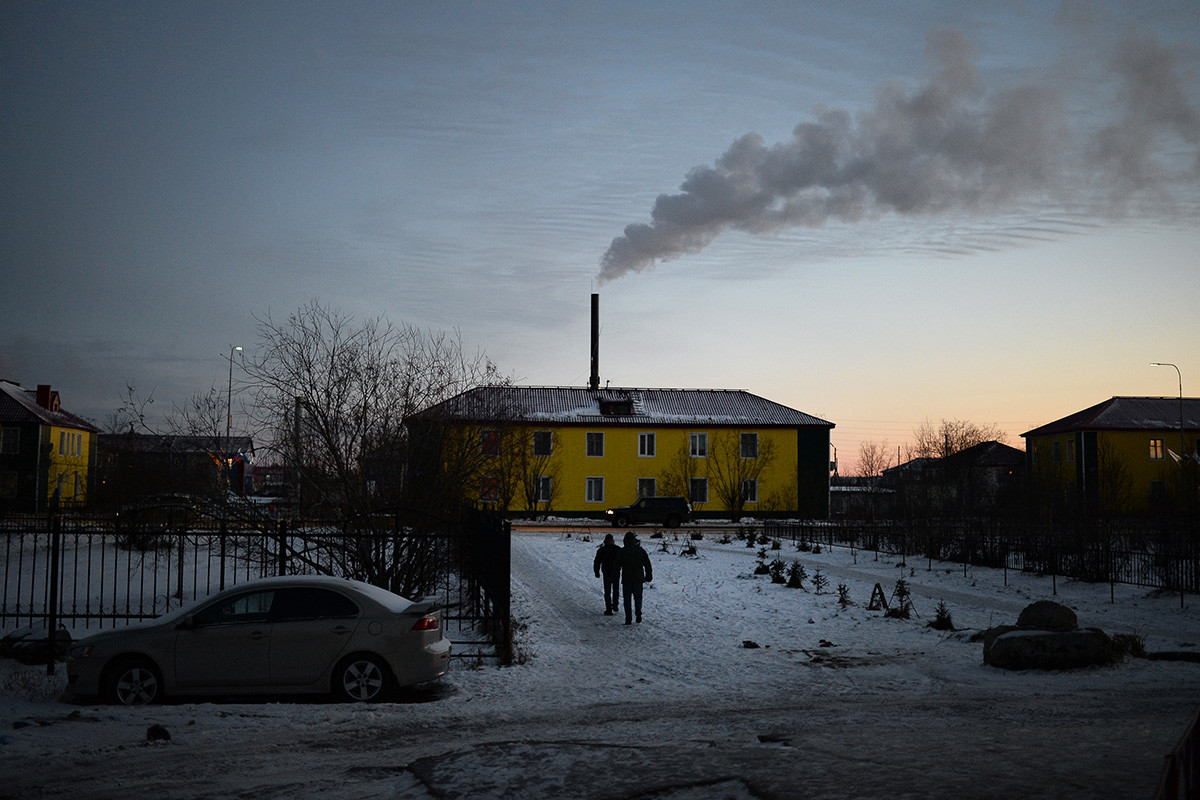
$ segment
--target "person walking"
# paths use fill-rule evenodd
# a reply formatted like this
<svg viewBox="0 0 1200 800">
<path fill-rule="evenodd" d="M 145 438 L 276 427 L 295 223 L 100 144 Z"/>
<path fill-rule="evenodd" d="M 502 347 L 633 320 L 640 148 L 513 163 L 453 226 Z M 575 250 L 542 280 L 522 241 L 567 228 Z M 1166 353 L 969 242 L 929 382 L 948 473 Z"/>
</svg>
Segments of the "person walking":
<svg viewBox="0 0 1200 800">
<path fill-rule="evenodd" d="M 607 534 L 603 544 L 598 548 L 594 561 L 594 571 L 597 578 L 603 577 L 603 582 L 605 601 L 605 615 L 613 615 L 620 607 L 621 556 L 622 548 L 616 545 L 612 534 Z"/>
<path fill-rule="evenodd" d="M 624 588 L 625 625 L 631 624 L 635 614 L 637 623 L 642 623 L 643 583 L 652 581 L 652 566 L 648 555 L 633 532 L 627 532 L 623 538 L 624 545 L 621 549 L 621 577 Z"/>
</svg>

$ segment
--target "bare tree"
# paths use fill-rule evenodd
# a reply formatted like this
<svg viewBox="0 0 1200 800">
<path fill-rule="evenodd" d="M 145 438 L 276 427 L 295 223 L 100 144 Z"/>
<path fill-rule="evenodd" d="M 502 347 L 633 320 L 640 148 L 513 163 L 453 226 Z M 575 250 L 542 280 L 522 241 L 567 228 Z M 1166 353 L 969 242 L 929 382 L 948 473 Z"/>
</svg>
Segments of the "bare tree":
<svg viewBox="0 0 1200 800">
<path fill-rule="evenodd" d="M 760 443 L 757 434 L 741 434 L 733 432 L 723 432 L 715 435 L 710 446 L 710 466 L 713 491 L 720 502 L 724 504 L 730 515 L 731 521 L 739 521 L 743 515 L 746 503 L 752 501 L 750 491 L 757 491 L 757 483 L 761 474 L 774 460 L 774 448 L 771 439 Z M 746 440 L 745 436 L 752 436 L 753 440 Z"/>
<path fill-rule="evenodd" d="M 338 571 L 408 595 L 426 592 L 426 544 L 398 529 L 392 540 L 381 543 L 373 512 L 418 503 L 422 506 L 410 524 L 435 524 L 464 499 L 469 486 L 477 486 L 482 457 L 478 441 L 457 429 L 423 430 L 424 437 L 439 437 L 436 459 L 421 466 L 423 485 L 404 492 L 411 443 L 406 417 L 477 385 L 497 380 L 495 366 L 481 354 L 469 355 L 457 334 L 451 336 L 393 324 L 381 316 L 360 321 L 313 300 L 280 322 L 268 316 L 259 320 L 259 349 L 246 363 L 258 426 L 269 433 L 273 450 L 293 467 L 303 509 L 327 515 L 343 532 L 340 544 L 323 543 L 323 553 L 306 542 L 294 557 L 312 557 L 312 569 Z"/>
<path fill-rule="evenodd" d="M 701 475 L 701 468 L 707 459 L 693 457 L 690 450 L 690 443 L 685 442 L 678 449 L 668 462 L 665 468 L 659 477 L 662 484 L 662 493 L 667 496 L 677 496 L 684 497 L 691 501 L 691 493 L 692 479 L 705 476 Z M 695 507 L 704 503 L 693 503 Z"/>
<path fill-rule="evenodd" d="M 874 521 L 881 496 L 885 491 L 880 479 L 883 473 L 895 465 L 889 444 L 885 441 L 881 443 L 875 442 L 861 442 L 858 451 L 858 471 L 866 490 L 869 518 Z"/>
<path fill-rule="evenodd" d="M 914 432 L 914 442 L 909 452 L 909 458 L 944 458 L 986 441 L 1004 441 L 1005 435 L 995 423 L 984 425 L 960 419 L 944 419 L 936 426 L 927 418 Z"/>
</svg>

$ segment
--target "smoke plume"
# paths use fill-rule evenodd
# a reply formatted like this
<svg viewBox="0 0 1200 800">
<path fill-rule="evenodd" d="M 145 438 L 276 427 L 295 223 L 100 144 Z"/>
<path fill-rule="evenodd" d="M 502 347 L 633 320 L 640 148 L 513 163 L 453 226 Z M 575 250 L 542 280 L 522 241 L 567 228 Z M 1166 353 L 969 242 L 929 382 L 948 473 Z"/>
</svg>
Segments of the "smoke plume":
<svg viewBox="0 0 1200 800">
<path fill-rule="evenodd" d="M 1197 154 L 1200 126 L 1177 75 L 1172 52 L 1154 40 L 1140 37 L 1126 42 L 1110 66 L 1117 80 L 1119 100 L 1090 134 L 1071 131 L 1060 93 L 1045 85 L 1027 85 L 988 94 L 981 85 L 973 47 L 959 31 L 939 29 L 928 34 L 926 52 L 933 66 L 926 84 L 911 92 L 891 84 L 880 89 L 874 107 L 854 118 L 844 110 L 828 109 L 796 127 L 789 141 L 768 145 L 755 132 L 739 137 L 713 165 L 696 167 L 688 173 L 677 194 L 661 194 L 654 203 L 650 223 L 629 224 L 602 255 L 600 282 L 651 268 L 655 262 L 698 252 L 726 229 L 765 235 L 800 226 L 818 227 L 831 220 L 854 222 L 885 214 L 922 215 L 1007 209 L 1019 202 L 1064 199 L 1116 206 L 1139 194 L 1163 190 L 1173 180 L 1195 182 L 1200 170 Z M 1164 142 L 1191 160 L 1182 176 L 1164 160 Z"/>
</svg>

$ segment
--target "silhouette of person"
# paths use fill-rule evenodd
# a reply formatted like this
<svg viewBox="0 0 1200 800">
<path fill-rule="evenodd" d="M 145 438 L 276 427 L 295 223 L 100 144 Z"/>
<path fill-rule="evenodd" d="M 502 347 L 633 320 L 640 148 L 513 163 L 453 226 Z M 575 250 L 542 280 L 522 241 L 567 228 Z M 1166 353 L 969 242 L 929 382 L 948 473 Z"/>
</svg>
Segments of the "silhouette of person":
<svg viewBox="0 0 1200 800">
<path fill-rule="evenodd" d="M 603 544 L 598 548 L 594 561 L 594 571 L 597 578 L 603 577 L 603 582 L 605 601 L 605 615 L 612 615 L 620 608 L 621 548 L 616 545 L 612 534 L 607 534 Z"/>
<path fill-rule="evenodd" d="M 633 532 L 627 532 L 623 538 L 624 545 L 621 549 L 621 577 L 624 587 L 625 624 L 630 625 L 636 612 L 636 622 L 642 622 L 643 583 L 652 581 L 652 566 L 648 555 Z"/>
</svg>

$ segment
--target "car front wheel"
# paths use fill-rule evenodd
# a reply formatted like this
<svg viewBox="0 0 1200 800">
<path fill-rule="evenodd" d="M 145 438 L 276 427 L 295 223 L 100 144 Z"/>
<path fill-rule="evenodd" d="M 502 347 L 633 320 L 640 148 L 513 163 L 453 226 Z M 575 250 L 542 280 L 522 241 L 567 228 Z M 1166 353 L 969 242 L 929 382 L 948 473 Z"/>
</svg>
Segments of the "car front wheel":
<svg viewBox="0 0 1200 800">
<path fill-rule="evenodd" d="M 163 692 L 161 675 L 155 665 L 146 658 L 133 658 L 119 661 L 110 672 L 104 690 L 105 697 L 109 702 L 127 706 L 135 706 L 153 704 L 162 700 Z"/>
<path fill-rule="evenodd" d="M 614 519 L 613 523 L 615 527 L 627 527 L 630 523 L 628 515 L 617 515 Z"/>
<path fill-rule="evenodd" d="M 363 702 L 375 702 L 381 700 L 388 691 L 390 678 L 386 665 L 377 657 L 369 655 L 358 655 L 343 661 L 335 671 L 333 678 L 333 687 L 335 696 L 344 701 Z"/>
</svg>

